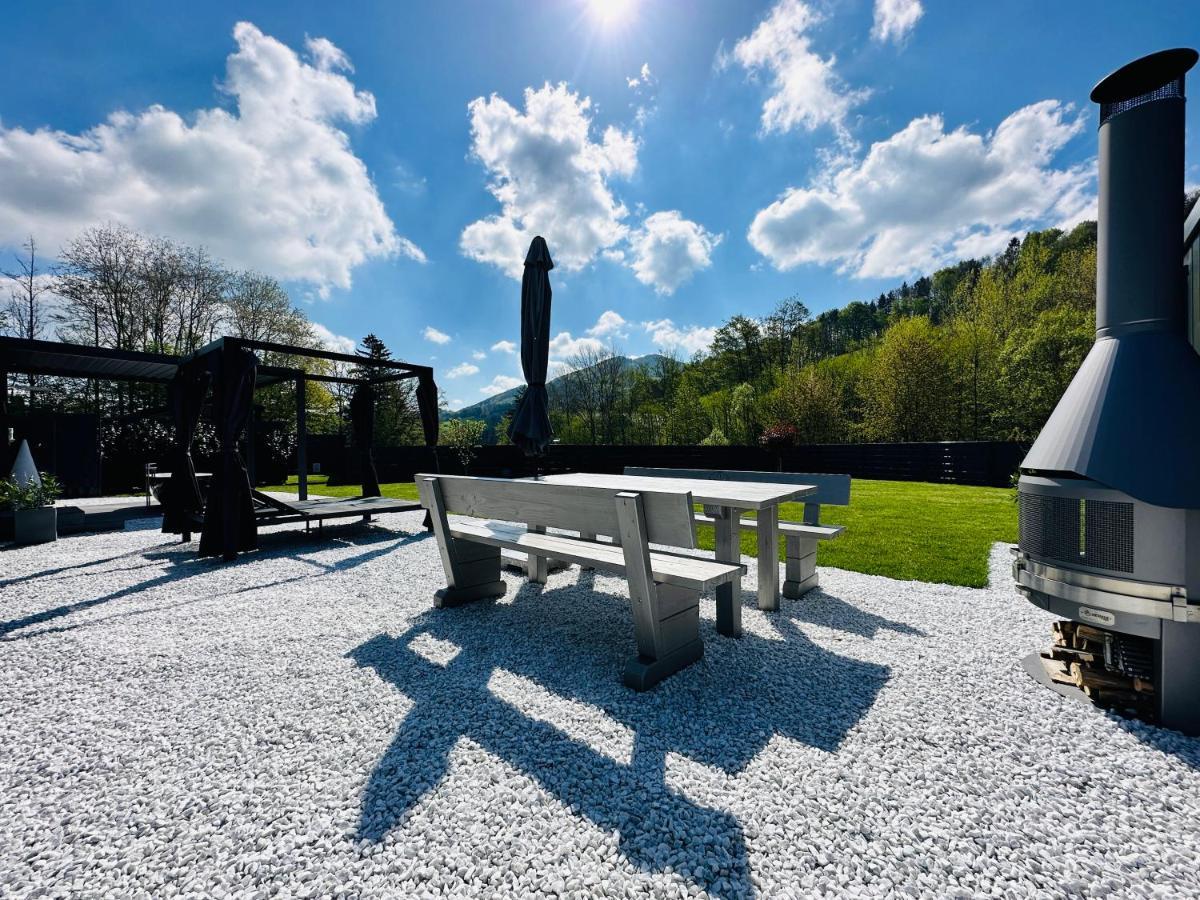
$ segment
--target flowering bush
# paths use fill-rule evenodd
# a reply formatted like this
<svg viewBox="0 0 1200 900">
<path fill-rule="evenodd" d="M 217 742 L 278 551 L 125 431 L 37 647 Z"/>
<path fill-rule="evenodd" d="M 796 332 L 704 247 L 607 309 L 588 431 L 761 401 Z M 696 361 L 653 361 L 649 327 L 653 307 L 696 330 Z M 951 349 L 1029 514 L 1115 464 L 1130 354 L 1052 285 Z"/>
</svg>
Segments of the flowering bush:
<svg viewBox="0 0 1200 900">
<path fill-rule="evenodd" d="M 795 426 L 787 423 L 776 423 L 765 428 L 760 438 L 760 443 L 766 448 L 777 448 L 798 445 L 798 432 Z"/>
</svg>

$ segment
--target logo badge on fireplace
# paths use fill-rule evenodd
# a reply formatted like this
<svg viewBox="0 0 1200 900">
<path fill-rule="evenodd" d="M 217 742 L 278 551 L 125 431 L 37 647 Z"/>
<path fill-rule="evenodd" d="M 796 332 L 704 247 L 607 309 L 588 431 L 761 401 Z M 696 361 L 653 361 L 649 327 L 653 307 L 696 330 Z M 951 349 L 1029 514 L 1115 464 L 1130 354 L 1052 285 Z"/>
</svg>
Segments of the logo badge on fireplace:
<svg viewBox="0 0 1200 900">
<path fill-rule="evenodd" d="M 1109 612 L 1090 608 L 1081 605 L 1078 609 L 1078 615 L 1080 619 L 1098 625 L 1109 626 L 1113 626 L 1116 620 L 1115 615 Z"/>
</svg>

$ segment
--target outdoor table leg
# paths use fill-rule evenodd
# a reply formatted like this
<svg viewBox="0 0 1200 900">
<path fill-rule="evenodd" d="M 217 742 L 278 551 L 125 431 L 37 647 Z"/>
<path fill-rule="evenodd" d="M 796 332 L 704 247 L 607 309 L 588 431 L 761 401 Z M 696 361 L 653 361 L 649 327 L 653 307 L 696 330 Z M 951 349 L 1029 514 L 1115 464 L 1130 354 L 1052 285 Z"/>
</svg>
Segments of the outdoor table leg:
<svg viewBox="0 0 1200 900">
<path fill-rule="evenodd" d="M 758 515 L 757 543 L 758 559 L 758 609 L 763 610 L 776 610 L 780 609 L 778 542 L 778 507 L 773 505 L 759 510 Z"/>
<path fill-rule="evenodd" d="M 715 517 L 715 559 L 724 562 L 741 563 L 739 529 L 740 509 L 725 507 L 712 508 L 706 507 L 706 512 Z M 733 637 L 740 637 L 742 633 L 741 616 L 741 576 L 716 588 L 717 633 Z"/>
</svg>

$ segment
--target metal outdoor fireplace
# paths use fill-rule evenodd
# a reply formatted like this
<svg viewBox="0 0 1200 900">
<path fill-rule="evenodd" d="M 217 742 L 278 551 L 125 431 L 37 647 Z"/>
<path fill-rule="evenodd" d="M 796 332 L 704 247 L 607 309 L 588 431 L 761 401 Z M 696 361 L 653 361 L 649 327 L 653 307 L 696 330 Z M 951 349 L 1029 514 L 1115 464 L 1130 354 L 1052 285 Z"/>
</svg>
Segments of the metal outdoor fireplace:
<svg viewBox="0 0 1200 900">
<path fill-rule="evenodd" d="M 1184 183 L 1184 75 L 1198 59 L 1195 50 L 1175 48 L 1130 63 L 1102 80 L 1090 96 L 1100 107 L 1096 342 L 1021 466 L 1019 486 L 1019 545 L 1013 569 L 1018 588 L 1032 602 L 1081 626 L 1063 626 L 1072 635 L 1078 630 L 1100 638 L 1093 648 L 1101 676 L 1135 680 L 1159 724 L 1200 735 L 1200 357 L 1194 344 L 1197 282 L 1196 214 L 1189 216 L 1181 245 L 1180 226 Z"/>
</svg>

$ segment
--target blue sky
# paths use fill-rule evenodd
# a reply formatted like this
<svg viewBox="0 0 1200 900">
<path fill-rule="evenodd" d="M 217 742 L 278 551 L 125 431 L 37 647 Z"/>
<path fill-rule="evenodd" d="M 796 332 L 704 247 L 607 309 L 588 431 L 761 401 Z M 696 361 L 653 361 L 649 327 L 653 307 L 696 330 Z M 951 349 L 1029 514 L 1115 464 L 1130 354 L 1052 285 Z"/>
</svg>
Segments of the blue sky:
<svg viewBox="0 0 1200 900">
<path fill-rule="evenodd" d="M 868 298 L 951 259 L 996 251 L 1012 235 L 1093 215 L 1096 114 L 1086 96 L 1095 80 L 1129 59 L 1164 47 L 1200 45 L 1200 19 L 1191 3 L 959 3 L 907 0 L 754 3 L 647 0 L 478 3 L 45 3 L 9 8 L 0 48 L 0 244 L 13 248 L 31 231 L 51 254 L 70 234 L 106 218 L 209 247 L 233 266 L 253 266 L 280 277 L 334 346 L 374 330 L 402 357 L 434 365 L 446 397 L 455 408 L 512 385 L 521 373 L 507 343 L 518 339 L 519 265 L 530 236 L 543 233 L 555 258 L 554 354 L 562 360 L 593 342 L 614 343 L 631 355 L 672 347 L 685 357 L 731 314 L 765 315 L 780 299 L 797 294 L 814 311 Z M 1189 110 L 1188 183 L 1200 185 L 1199 116 L 1194 99 Z"/>
</svg>

